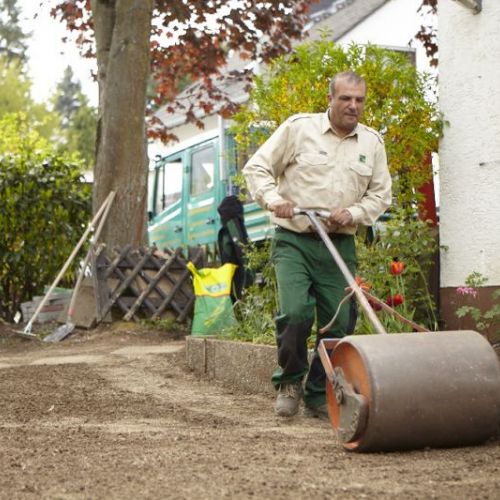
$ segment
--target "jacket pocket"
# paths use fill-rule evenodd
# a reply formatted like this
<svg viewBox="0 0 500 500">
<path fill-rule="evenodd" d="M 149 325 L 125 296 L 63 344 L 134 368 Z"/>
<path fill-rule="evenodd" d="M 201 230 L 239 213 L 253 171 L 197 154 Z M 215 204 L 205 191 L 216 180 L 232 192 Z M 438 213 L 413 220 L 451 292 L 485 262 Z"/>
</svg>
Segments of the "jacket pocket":
<svg viewBox="0 0 500 500">
<path fill-rule="evenodd" d="M 298 164 L 317 165 L 323 165 L 327 164 L 328 160 L 328 156 L 316 153 L 303 153 L 298 155 L 296 159 Z"/>
<path fill-rule="evenodd" d="M 367 176 L 371 176 L 372 174 L 372 170 L 371 166 L 364 164 L 356 162 L 353 162 L 349 164 L 349 168 L 355 172 L 357 174 L 364 177 Z"/>
<path fill-rule="evenodd" d="M 347 175 L 348 175 L 347 184 L 346 188 L 355 194 L 356 201 L 358 201 L 362 198 L 366 191 L 370 182 L 372 175 L 372 169 L 369 165 L 363 164 L 357 162 L 353 162 L 348 164 Z"/>
</svg>

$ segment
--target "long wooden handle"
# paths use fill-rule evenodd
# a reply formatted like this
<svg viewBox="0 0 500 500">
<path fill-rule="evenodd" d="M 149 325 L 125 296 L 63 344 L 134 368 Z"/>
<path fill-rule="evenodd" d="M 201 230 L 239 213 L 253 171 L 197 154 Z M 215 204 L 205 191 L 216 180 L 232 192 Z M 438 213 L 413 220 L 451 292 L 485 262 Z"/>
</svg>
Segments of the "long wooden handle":
<svg viewBox="0 0 500 500">
<path fill-rule="evenodd" d="M 23 332 L 25 334 L 31 334 L 32 326 L 33 323 L 44 306 L 54 289 L 57 285 L 62 277 L 65 273 L 76 255 L 86 240 L 90 232 L 94 227 L 97 221 L 101 216 L 107 205 L 111 197 L 114 196 L 114 192 L 110 193 L 89 224 L 86 230 L 70 255 L 49 289 L 38 306 L 33 315 L 30 319 Z"/>
<path fill-rule="evenodd" d="M 106 206 L 92 239 L 91 245 L 86 255 L 76 282 L 68 309 L 67 319 L 67 323 L 71 322 L 72 319 L 77 296 L 85 273 L 85 270 L 90 260 L 93 251 L 101 233 L 112 205 L 113 199 L 114 201 L 115 192 L 111 190 L 110 194 L 104 203 L 106 203 Z"/>
</svg>

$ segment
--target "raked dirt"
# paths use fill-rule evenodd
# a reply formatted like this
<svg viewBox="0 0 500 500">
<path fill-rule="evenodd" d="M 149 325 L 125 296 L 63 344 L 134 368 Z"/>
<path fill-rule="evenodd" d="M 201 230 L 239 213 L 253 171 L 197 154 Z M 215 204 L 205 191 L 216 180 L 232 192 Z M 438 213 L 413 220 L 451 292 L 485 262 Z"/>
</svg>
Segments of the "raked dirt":
<svg viewBox="0 0 500 500">
<path fill-rule="evenodd" d="M 247 394 L 233 387 L 201 380 L 186 368 L 184 339 L 127 324 L 92 332 L 78 331 L 59 344 L 35 342 L 13 335 L 8 326 L 0 324 L 0 499 L 17 499 L 330 499 L 391 498 L 500 499 L 500 441 L 493 441 L 476 447 L 394 453 L 360 454 L 346 452 L 340 448 L 329 423 L 300 415 L 288 421 L 273 416 L 273 399 L 265 395 Z"/>
</svg>

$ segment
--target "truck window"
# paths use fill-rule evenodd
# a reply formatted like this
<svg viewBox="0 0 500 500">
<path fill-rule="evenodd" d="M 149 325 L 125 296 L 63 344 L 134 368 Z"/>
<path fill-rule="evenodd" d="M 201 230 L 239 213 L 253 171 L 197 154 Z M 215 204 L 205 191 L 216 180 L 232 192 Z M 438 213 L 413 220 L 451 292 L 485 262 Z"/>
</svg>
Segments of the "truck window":
<svg viewBox="0 0 500 500">
<path fill-rule="evenodd" d="M 214 149 L 213 145 L 208 147 L 204 148 L 197 151 L 192 154 L 191 185 L 190 193 L 193 197 L 204 193 L 212 189 L 214 185 Z"/>
<path fill-rule="evenodd" d="M 180 199 L 182 191 L 182 174 L 183 172 L 181 159 L 171 162 L 167 162 L 160 168 L 158 183 L 158 195 L 156 199 L 156 213 L 158 214 Z"/>
</svg>

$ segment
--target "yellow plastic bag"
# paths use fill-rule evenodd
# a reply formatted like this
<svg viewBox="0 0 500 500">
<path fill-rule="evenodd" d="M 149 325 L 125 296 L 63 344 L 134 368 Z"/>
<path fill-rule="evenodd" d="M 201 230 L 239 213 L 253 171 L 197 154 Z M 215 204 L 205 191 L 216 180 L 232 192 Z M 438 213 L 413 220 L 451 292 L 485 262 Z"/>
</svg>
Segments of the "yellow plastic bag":
<svg viewBox="0 0 500 500">
<path fill-rule="evenodd" d="M 207 268 L 197 269 L 192 262 L 188 262 L 187 266 L 193 277 L 193 285 L 196 298 L 191 335 L 210 335 L 219 333 L 225 328 L 234 324 L 236 321 L 234 314 L 230 295 L 233 277 L 237 266 L 234 264 L 228 263 L 218 268 Z"/>
</svg>

